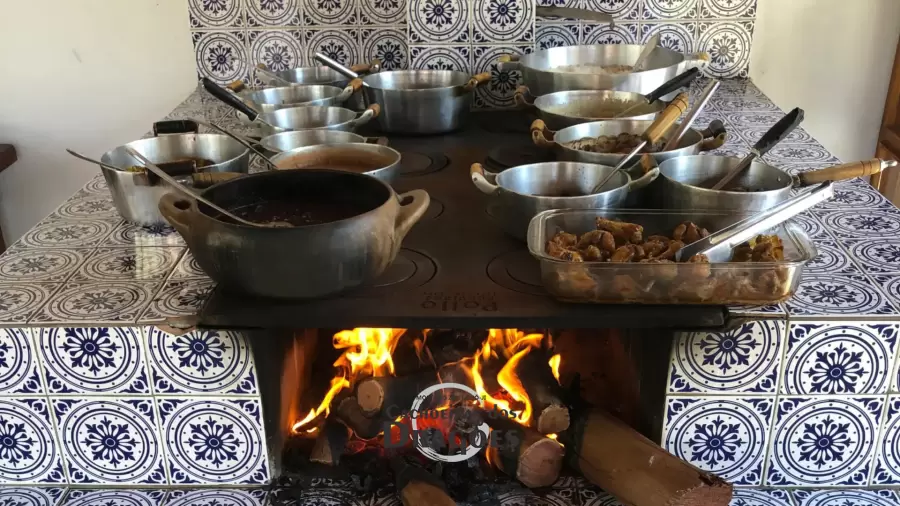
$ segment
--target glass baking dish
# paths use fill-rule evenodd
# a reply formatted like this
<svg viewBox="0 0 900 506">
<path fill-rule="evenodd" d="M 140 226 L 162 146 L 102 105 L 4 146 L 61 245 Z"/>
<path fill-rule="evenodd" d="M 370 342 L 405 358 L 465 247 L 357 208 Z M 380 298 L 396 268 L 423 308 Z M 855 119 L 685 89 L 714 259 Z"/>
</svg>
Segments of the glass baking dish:
<svg viewBox="0 0 900 506">
<path fill-rule="evenodd" d="M 711 305 L 734 304 L 761 305 L 784 301 L 792 296 L 800 282 L 805 264 L 818 255 L 813 243 L 798 225 L 788 222 L 766 232 L 780 236 L 784 247 L 784 262 L 735 262 L 704 264 L 678 263 L 641 263 L 571 262 L 554 258 L 546 253 L 546 242 L 560 231 L 580 235 L 596 228 L 595 218 L 599 217 L 643 225 L 643 238 L 656 234 L 671 237 L 676 226 L 688 220 L 713 232 L 753 214 L 739 212 L 668 210 L 582 209 L 544 211 L 532 219 L 528 228 L 527 241 L 530 252 L 540 263 L 542 284 L 555 299 L 568 302 L 614 304 L 636 303 L 641 304 L 704 304 Z"/>
</svg>

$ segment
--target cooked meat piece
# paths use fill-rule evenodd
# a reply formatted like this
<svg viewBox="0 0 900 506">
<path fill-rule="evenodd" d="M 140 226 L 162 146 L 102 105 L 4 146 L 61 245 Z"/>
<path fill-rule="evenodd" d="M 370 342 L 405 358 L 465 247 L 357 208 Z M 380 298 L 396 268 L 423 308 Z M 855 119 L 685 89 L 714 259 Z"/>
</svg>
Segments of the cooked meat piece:
<svg viewBox="0 0 900 506">
<path fill-rule="evenodd" d="M 670 260 L 652 259 L 645 259 L 640 261 L 642 263 L 646 263 L 657 264 L 657 267 L 653 269 L 659 279 L 667 282 L 676 278 L 678 273 L 678 264 Z"/>
<path fill-rule="evenodd" d="M 689 258 L 688 262 L 691 263 L 709 263 L 709 259 L 706 255 L 702 254 L 696 254 Z"/>
<path fill-rule="evenodd" d="M 615 251 L 615 239 L 611 233 L 603 230 L 594 230 L 586 233 L 581 236 L 578 242 L 578 248 L 580 249 L 589 245 L 593 245 L 597 246 L 601 249 L 611 253 Z"/>
<path fill-rule="evenodd" d="M 701 228 L 692 222 L 687 221 L 678 225 L 673 232 L 673 239 L 682 241 L 686 244 L 690 244 L 708 236 L 709 232 L 705 228 Z"/>
<path fill-rule="evenodd" d="M 649 240 L 643 244 L 642 247 L 647 257 L 651 258 L 655 258 L 667 249 L 668 240 L 666 242 L 655 240 Z"/>
<path fill-rule="evenodd" d="M 672 240 L 672 239 L 666 236 L 662 235 L 652 235 L 646 238 L 647 241 L 657 241 L 662 242 L 667 244 L 668 242 Z"/>
<path fill-rule="evenodd" d="M 734 249 L 731 261 L 734 262 L 748 262 L 752 260 L 753 248 L 748 241 L 747 243 L 743 243 Z"/>
<path fill-rule="evenodd" d="M 563 260 L 574 262 L 583 262 L 583 257 L 579 252 L 570 250 L 565 250 L 563 254 L 559 258 Z"/>
<path fill-rule="evenodd" d="M 580 250 L 582 256 L 584 260 L 589 261 L 600 261 L 604 260 L 603 253 L 597 246 L 592 245 L 588 245 L 587 247 Z"/>
<path fill-rule="evenodd" d="M 615 275 L 612 280 L 612 288 L 624 298 L 631 299 L 640 297 L 644 290 L 638 282 L 629 275 Z"/>
<path fill-rule="evenodd" d="M 559 232 L 549 240 L 554 243 L 563 248 L 571 248 L 575 246 L 578 241 L 578 237 L 574 234 L 569 233 L 565 232 Z"/>
<path fill-rule="evenodd" d="M 637 262 L 646 258 L 647 256 L 644 249 L 639 245 L 635 244 L 630 246 L 634 247 L 633 248 L 634 254 L 632 261 Z"/>
<path fill-rule="evenodd" d="M 547 244 L 547 254 L 552 257 L 564 260 L 579 262 L 583 261 L 579 252 L 562 247 L 551 239 Z"/>
<path fill-rule="evenodd" d="M 706 255 L 698 254 L 688 259 L 688 263 L 695 264 L 689 271 L 690 275 L 699 278 L 705 278 L 709 277 L 711 273 L 711 269 L 709 265 L 709 259 Z"/>
<path fill-rule="evenodd" d="M 643 242 L 642 239 L 643 227 L 640 225 L 610 220 L 600 217 L 596 218 L 596 225 L 597 229 L 608 231 L 615 237 L 618 245 L 620 240 L 626 243 L 639 244 Z"/>
<path fill-rule="evenodd" d="M 684 243 L 678 240 L 674 240 L 669 242 L 667 249 L 656 257 L 656 259 L 667 260 L 673 260 L 676 254 L 680 249 L 684 247 Z"/>
<path fill-rule="evenodd" d="M 753 261 L 764 262 L 769 262 L 780 261 L 784 259 L 783 246 L 781 239 L 776 235 L 759 235 L 754 240 L 752 256 Z"/>
<path fill-rule="evenodd" d="M 610 262 L 621 263 L 631 262 L 635 255 L 634 245 L 628 245 L 624 245 L 615 250 L 613 254 L 610 259 Z"/>
</svg>

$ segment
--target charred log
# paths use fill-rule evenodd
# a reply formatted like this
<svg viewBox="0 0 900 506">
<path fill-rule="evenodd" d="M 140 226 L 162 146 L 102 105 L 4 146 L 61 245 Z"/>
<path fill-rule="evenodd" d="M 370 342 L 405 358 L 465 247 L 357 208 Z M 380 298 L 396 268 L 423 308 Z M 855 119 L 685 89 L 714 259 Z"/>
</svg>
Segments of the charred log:
<svg viewBox="0 0 900 506">
<path fill-rule="evenodd" d="M 357 389 L 357 400 L 362 411 L 366 416 L 390 419 L 396 418 L 402 410 L 408 410 L 417 396 L 425 389 L 438 383 L 437 373 L 432 369 L 426 369 L 407 376 L 370 377 L 359 382 Z"/>
<path fill-rule="evenodd" d="M 391 461 L 391 467 L 394 473 L 397 491 L 404 506 L 453 506 L 457 504 L 447 493 L 443 484 L 436 476 L 400 457 L 393 457 Z"/>
<path fill-rule="evenodd" d="M 563 392 L 553 374 L 548 362 L 549 358 L 545 353 L 535 350 L 523 356 L 516 365 L 514 371 L 531 402 L 533 411 L 532 420 L 532 427 L 542 434 L 558 433 L 567 429 L 570 423 L 569 410 L 562 400 Z"/>
<path fill-rule="evenodd" d="M 371 439 L 377 437 L 384 429 L 385 425 L 382 418 L 378 417 L 367 417 L 363 412 L 355 396 L 347 396 L 339 401 L 333 412 L 336 418 L 353 431 L 357 437 L 364 439 Z"/>
<path fill-rule="evenodd" d="M 339 465 L 341 456 L 346 452 L 346 447 L 350 434 L 348 427 L 337 421 L 332 415 L 326 419 L 324 424 L 320 429 L 309 458 L 309 461 L 332 466 Z"/>
<path fill-rule="evenodd" d="M 556 441 L 546 437 L 533 428 L 523 426 L 512 420 L 495 412 L 489 412 L 475 408 L 474 412 L 492 428 L 491 441 L 487 451 L 488 460 L 507 475 L 515 478 L 529 488 L 542 487 L 552 485 L 558 478 L 564 458 L 564 448 Z"/>
<path fill-rule="evenodd" d="M 732 498 L 732 486 L 717 476 L 701 470 L 671 454 L 624 423 L 601 410 L 593 409 L 576 418 L 571 429 L 564 435 L 569 463 L 583 474 L 585 478 L 618 498 L 621 502 L 638 506 L 654 506 L 662 504 L 673 506 L 727 506 Z"/>
</svg>

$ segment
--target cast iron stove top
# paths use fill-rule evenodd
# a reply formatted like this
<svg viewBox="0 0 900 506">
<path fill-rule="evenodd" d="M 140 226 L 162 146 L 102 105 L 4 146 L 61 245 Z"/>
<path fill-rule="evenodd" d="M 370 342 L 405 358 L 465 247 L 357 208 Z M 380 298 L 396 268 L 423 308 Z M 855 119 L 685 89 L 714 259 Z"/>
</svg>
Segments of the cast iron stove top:
<svg viewBox="0 0 900 506">
<path fill-rule="evenodd" d="M 216 289 L 201 312 L 201 325 L 218 328 L 320 328 L 341 327 L 448 328 L 709 328 L 723 326 L 727 310 L 722 306 L 671 306 L 562 304 L 549 297 L 541 286 L 539 267 L 523 243 L 505 235 L 485 211 L 486 198 L 470 183 L 469 168 L 474 161 L 485 163 L 491 171 L 499 171 L 508 166 L 548 160 L 547 155 L 534 147 L 527 132 L 530 118 L 520 112 L 476 112 L 467 130 L 444 136 L 416 137 L 390 136 L 390 145 L 404 155 L 403 176 L 393 186 L 399 194 L 416 188 L 428 191 L 432 199 L 429 209 L 404 240 L 403 247 L 395 262 L 381 277 L 370 284 L 328 299 L 297 301 L 253 298 Z M 358 132 L 367 136 L 378 132 Z"/>
</svg>

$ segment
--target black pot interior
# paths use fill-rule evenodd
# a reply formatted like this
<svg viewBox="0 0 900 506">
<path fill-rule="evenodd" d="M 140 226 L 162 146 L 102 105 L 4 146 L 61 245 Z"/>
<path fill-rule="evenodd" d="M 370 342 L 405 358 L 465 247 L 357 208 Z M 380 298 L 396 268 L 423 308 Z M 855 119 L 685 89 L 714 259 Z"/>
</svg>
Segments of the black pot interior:
<svg viewBox="0 0 900 506">
<path fill-rule="evenodd" d="M 203 196 L 240 217 L 255 222 L 287 221 L 296 227 L 340 221 L 369 212 L 383 205 L 391 196 L 391 190 L 377 179 L 365 175 L 329 170 L 304 169 L 266 172 L 243 177 L 219 184 L 208 189 Z M 201 203 L 198 207 L 202 213 L 221 221 L 231 223 L 231 221 Z"/>
</svg>

